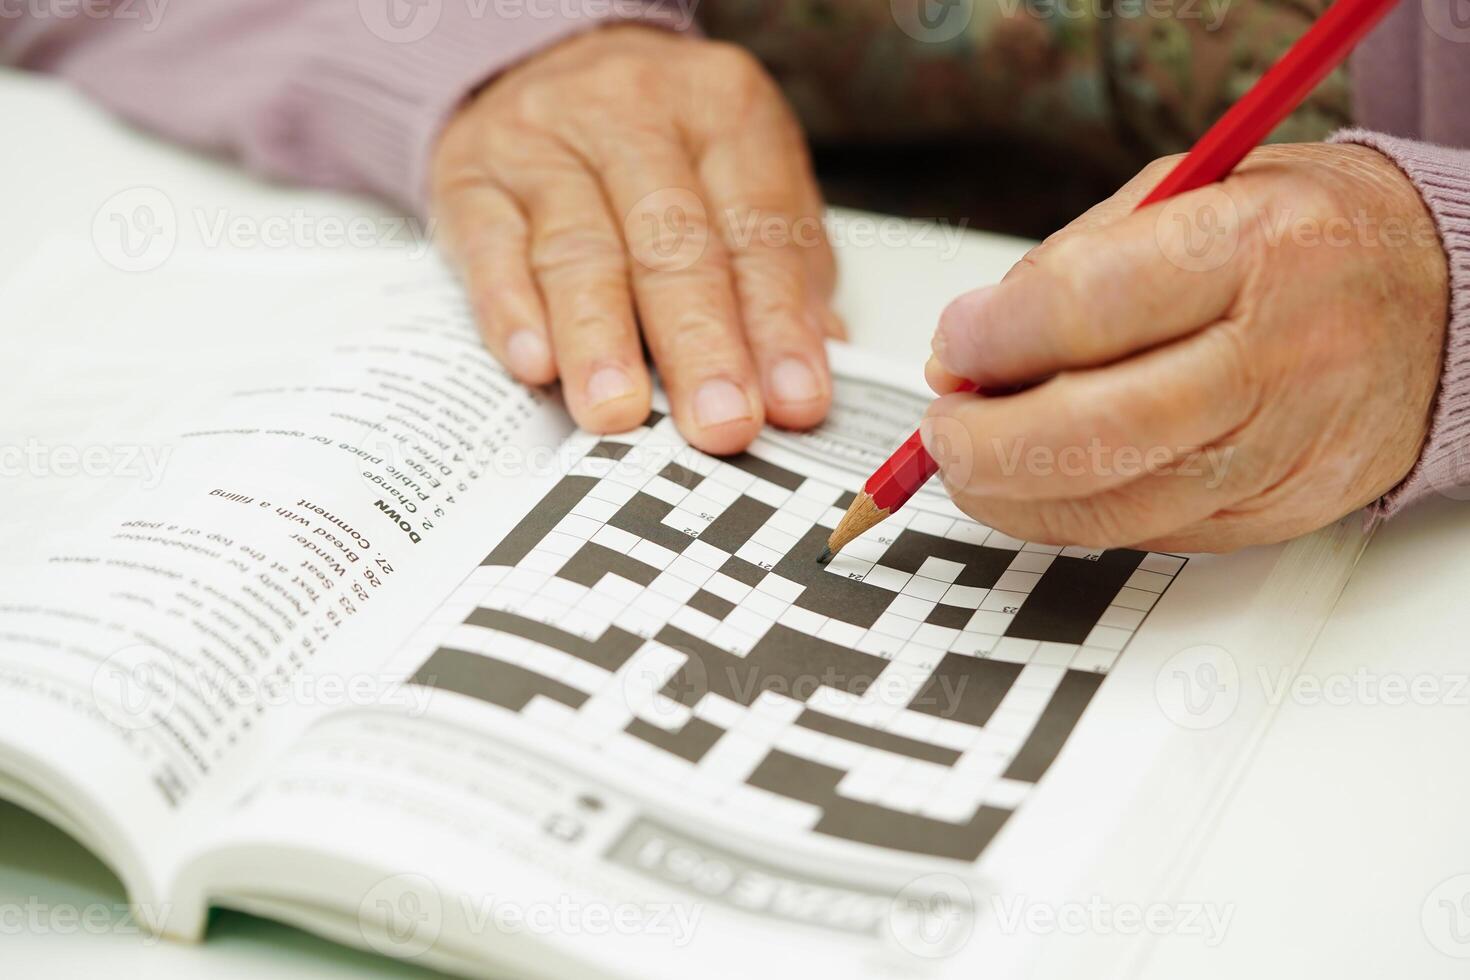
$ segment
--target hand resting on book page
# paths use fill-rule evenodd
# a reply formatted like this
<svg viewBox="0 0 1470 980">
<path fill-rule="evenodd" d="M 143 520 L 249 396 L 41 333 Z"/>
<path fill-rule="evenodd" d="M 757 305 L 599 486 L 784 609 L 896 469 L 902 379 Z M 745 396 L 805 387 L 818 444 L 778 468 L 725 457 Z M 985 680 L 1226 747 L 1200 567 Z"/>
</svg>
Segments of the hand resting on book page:
<svg viewBox="0 0 1470 980">
<path fill-rule="evenodd" d="M 1011 535 L 1039 542 L 1175 551 L 1224 550 L 1301 535 L 1380 498 L 1402 482 L 1421 454 L 1439 381 L 1448 310 L 1447 260 L 1434 223 L 1415 187 L 1390 159 L 1365 146 L 1316 144 L 1262 148 L 1225 181 L 1130 215 L 1131 208 L 1173 166 L 1170 160 L 1153 164 L 1115 195 L 1033 250 L 997 285 L 961 296 L 942 316 L 927 374 L 940 395 L 921 428 L 948 488 L 966 513 Z M 960 376 L 992 387 L 1049 378 L 1020 394 L 993 398 L 954 392 Z"/>
<path fill-rule="evenodd" d="M 450 122 L 436 149 L 432 177 L 433 209 L 453 259 L 461 268 L 487 345 L 519 380 L 538 385 L 560 377 L 568 406 L 581 427 L 598 433 L 638 426 L 649 414 L 651 386 L 640 343 L 640 329 L 671 399 L 679 431 L 697 448 L 720 455 L 744 449 L 765 421 L 801 429 L 822 421 L 832 396 L 822 338 L 842 332 L 829 304 L 836 274 L 821 219 L 822 205 L 799 126 L 775 85 L 751 55 L 732 46 L 684 38 L 654 28 L 626 26 L 600 30 L 560 44 L 496 78 Z"/>
</svg>

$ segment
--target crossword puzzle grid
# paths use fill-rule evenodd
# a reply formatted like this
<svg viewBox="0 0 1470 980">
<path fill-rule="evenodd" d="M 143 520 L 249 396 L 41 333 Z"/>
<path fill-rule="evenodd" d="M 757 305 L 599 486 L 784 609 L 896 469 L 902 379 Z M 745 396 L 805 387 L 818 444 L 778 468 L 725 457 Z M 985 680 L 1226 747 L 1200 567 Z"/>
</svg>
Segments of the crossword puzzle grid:
<svg viewBox="0 0 1470 980">
<path fill-rule="evenodd" d="M 1165 555 L 1029 545 L 966 521 L 907 507 L 821 568 L 814 560 L 852 495 L 750 454 L 721 461 L 689 450 L 660 415 L 641 430 L 621 438 L 593 441 L 576 467 L 492 553 L 435 620 L 459 622 L 429 644 L 434 651 L 413 679 L 508 709 L 684 792 L 789 828 L 901 850 L 973 861 L 1054 759 L 1107 670 L 1185 560 Z"/>
</svg>

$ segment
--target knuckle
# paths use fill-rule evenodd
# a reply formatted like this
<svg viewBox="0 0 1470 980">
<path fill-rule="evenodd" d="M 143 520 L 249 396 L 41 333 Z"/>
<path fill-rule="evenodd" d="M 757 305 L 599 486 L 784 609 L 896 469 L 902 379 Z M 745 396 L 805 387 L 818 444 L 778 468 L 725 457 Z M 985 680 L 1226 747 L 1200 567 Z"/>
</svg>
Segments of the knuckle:
<svg viewBox="0 0 1470 980">
<path fill-rule="evenodd" d="M 1224 322 L 1207 333 L 1215 348 L 1212 355 L 1216 360 L 1223 381 L 1225 397 L 1236 404 L 1242 406 L 1247 417 L 1253 413 L 1261 383 L 1257 359 L 1251 356 L 1243 328 L 1237 322 Z"/>
<path fill-rule="evenodd" d="M 1124 519 L 1118 508 L 1110 504 L 1106 496 L 1092 498 L 1060 500 L 1051 506 L 1043 506 L 1038 513 L 1038 522 L 1048 544 L 1072 545 L 1099 548 L 1113 547 L 1128 543 Z"/>
<path fill-rule="evenodd" d="M 549 161 L 555 159 L 556 155 L 548 151 L 547 140 L 532 126 L 501 123 L 485 125 L 479 137 L 479 150 L 485 165 L 491 172 L 499 174 L 510 172 L 541 172 Z"/>
<path fill-rule="evenodd" d="M 757 58 L 743 47 L 716 41 L 708 47 L 704 54 L 702 69 L 706 84 L 721 107 L 722 127 L 727 129 L 741 127 L 755 119 L 770 122 L 769 110 L 782 104 L 776 87 Z"/>
<path fill-rule="evenodd" d="M 621 334 L 606 317 L 594 311 L 580 310 L 552 324 L 551 328 L 558 345 L 581 348 L 585 354 L 594 350 L 617 349 L 621 340 Z"/>
<path fill-rule="evenodd" d="M 1089 312 L 1094 306 L 1093 293 L 1083 281 L 1081 270 L 1088 258 L 1084 243 L 1073 237 L 1055 244 L 1053 254 L 1055 273 L 1049 277 L 1045 320 L 1041 328 L 1042 340 L 1049 354 L 1059 358 L 1089 357 L 1100 348 L 1100 337 Z"/>
<path fill-rule="evenodd" d="M 583 225 L 569 225 L 541 230 L 532 243 L 530 258 L 532 268 L 538 276 L 555 278 L 572 273 L 598 273 L 612 275 L 624 275 L 627 265 L 622 243 L 615 236 L 604 230 Z"/>
<path fill-rule="evenodd" d="M 1343 208 L 1343 194 L 1334 181 L 1324 181 L 1317 176 L 1291 169 L 1283 171 L 1273 182 L 1272 207 L 1291 211 L 1301 215 L 1316 218 L 1339 214 Z"/>
<path fill-rule="evenodd" d="M 709 313 L 691 312 L 670 319 L 647 333 L 648 340 L 658 362 L 676 372 L 711 373 L 717 368 L 723 369 L 736 362 L 743 362 L 743 349 L 735 340 L 729 325 Z"/>
<path fill-rule="evenodd" d="M 581 86 L 584 93 L 591 91 L 620 98 L 629 94 L 657 91 L 661 86 L 661 67 L 642 54 L 624 53 L 607 54 L 599 60 Z"/>
<path fill-rule="evenodd" d="M 650 308 L 661 311 L 677 311 L 672 317 L 667 315 L 656 317 L 662 323 L 682 323 L 686 320 L 699 322 L 720 320 L 717 312 L 730 306 L 728 272 L 723 262 L 707 260 L 687 267 L 643 273 L 639 279 L 638 288 Z"/>
<path fill-rule="evenodd" d="M 765 71 L 758 59 L 743 46 L 723 41 L 712 41 L 705 44 L 702 57 L 707 70 L 713 75 L 727 81 L 751 81 L 765 78 Z"/>
<path fill-rule="evenodd" d="M 1140 172 L 1141 176 L 1156 182 L 1174 169 L 1184 158 L 1186 154 L 1172 154 L 1157 158 L 1147 163 Z"/>
<path fill-rule="evenodd" d="M 727 325 L 708 313 L 693 311 L 675 317 L 666 324 L 666 329 L 659 331 L 662 345 L 667 349 L 681 356 L 697 355 L 703 358 L 722 357 L 731 344 L 730 332 Z"/>
<path fill-rule="evenodd" d="M 798 313 L 803 305 L 805 271 L 799 262 L 783 261 L 772 255 L 748 252 L 734 252 L 731 257 L 732 270 L 735 275 L 742 307 L 748 312 L 759 315 L 768 315 L 785 312 Z"/>
</svg>

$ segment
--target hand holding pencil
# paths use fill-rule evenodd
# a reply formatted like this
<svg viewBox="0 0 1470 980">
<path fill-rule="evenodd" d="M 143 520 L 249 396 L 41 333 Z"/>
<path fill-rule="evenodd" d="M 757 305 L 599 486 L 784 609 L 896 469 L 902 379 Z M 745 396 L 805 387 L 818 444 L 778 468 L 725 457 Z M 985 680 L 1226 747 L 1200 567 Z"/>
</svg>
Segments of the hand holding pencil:
<svg viewBox="0 0 1470 980">
<path fill-rule="evenodd" d="M 1332 144 L 1269 147 L 1246 156 L 1392 5 L 1392 0 L 1339 0 L 1277 65 L 1181 159 L 1161 161 L 1027 255 L 1000 284 L 963 295 L 944 311 L 927 374 L 939 397 L 914 436 L 874 475 L 828 543 L 830 554 L 901 506 L 936 470 L 962 510 L 983 523 L 1030 541 L 1103 547 L 1135 545 L 1164 550 L 1223 550 L 1302 534 L 1383 496 L 1406 476 L 1423 444 L 1438 378 L 1447 311 L 1446 261 L 1431 218 L 1412 183 L 1390 160 L 1364 145 Z M 1022 390 L 997 397 L 974 393 L 975 386 Z"/>
</svg>

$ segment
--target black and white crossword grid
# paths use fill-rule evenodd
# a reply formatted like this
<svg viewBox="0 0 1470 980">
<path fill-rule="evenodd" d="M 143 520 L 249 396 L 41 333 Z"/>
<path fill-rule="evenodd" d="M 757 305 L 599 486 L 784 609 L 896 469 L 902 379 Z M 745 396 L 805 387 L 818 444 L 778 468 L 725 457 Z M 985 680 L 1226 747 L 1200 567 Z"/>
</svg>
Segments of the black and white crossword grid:
<svg viewBox="0 0 1470 980">
<path fill-rule="evenodd" d="M 973 862 L 1051 764 L 1111 665 L 1185 561 L 1169 555 L 1034 546 L 913 502 L 823 567 L 814 561 L 851 498 L 837 486 L 773 463 L 770 451 L 717 460 L 686 448 L 667 419 L 655 413 L 644 428 L 624 436 L 586 439 L 586 454 L 467 580 L 452 602 L 455 622 L 413 680 L 488 703 L 642 770 L 681 792 L 784 828 L 919 854 Z"/>
</svg>

